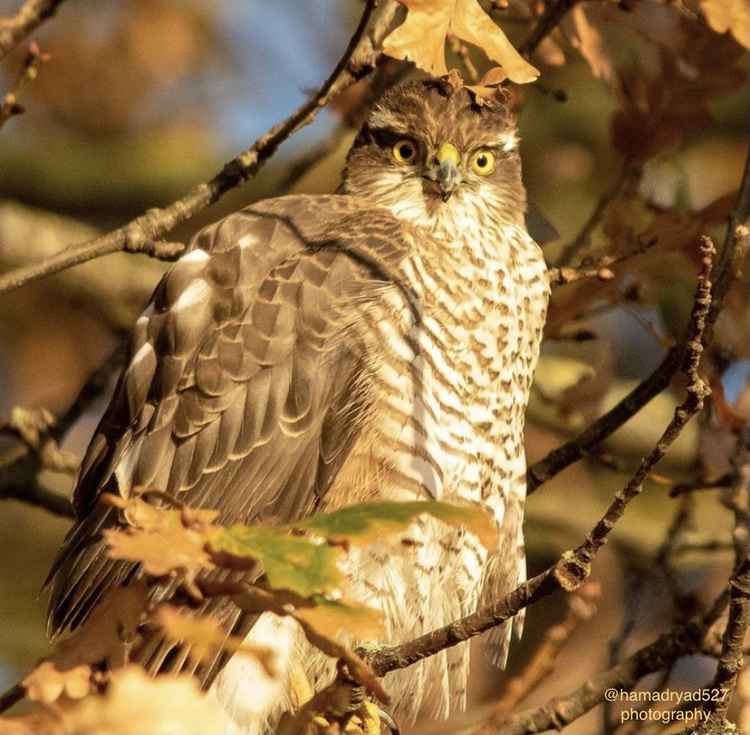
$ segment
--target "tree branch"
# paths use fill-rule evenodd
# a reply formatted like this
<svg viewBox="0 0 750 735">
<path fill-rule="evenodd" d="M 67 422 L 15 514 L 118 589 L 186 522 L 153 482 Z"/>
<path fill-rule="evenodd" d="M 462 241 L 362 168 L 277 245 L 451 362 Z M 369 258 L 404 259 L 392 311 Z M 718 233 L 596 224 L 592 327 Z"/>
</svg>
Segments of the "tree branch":
<svg viewBox="0 0 750 735">
<path fill-rule="evenodd" d="M 541 485 L 584 456 L 617 430 L 667 387 L 684 362 L 687 345 L 683 343 L 670 349 L 654 372 L 638 385 L 609 411 L 598 419 L 575 438 L 558 447 L 527 469 L 527 493 L 531 494 Z M 750 152 L 749 148 L 737 201 L 730 219 L 723 247 L 713 273 L 712 302 L 706 318 L 705 333 L 707 343 L 711 339 L 713 328 L 728 292 L 741 273 L 743 264 L 748 251 L 748 226 L 750 222 Z"/>
<path fill-rule="evenodd" d="M 13 17 L 0 19 L 0 61 L 16 46 L 27 37 L 47 19 L 53 15 L 64 0 L 27 0 Z"/>
<path fill-rule="evenodd" d="M 722 596 L 702 620 L 680 625 L 639 650 L 629 658 L 604 672 L 597 674 L 568 695 L 554 698 L 535 710 L 517 714 L 501 723 L 487 723 L 474 730 L 475 734 L 491 732 L 495 735 L 529 735 L 553 729 L 561 730 L 604 701 L 607 693 L 611 691 L 628 691 L 634 688 L 641 678 L 670 666 L 679 658 L 699 652 L 705 635 L 725 607 L 726 597 Z"/>
<path fill-rule="evenodd" d="M 634 416 L 649 402 L 667 388 L 678 371 L 682 362 L 683 346 L 677 346 L 670 349 L 660 364 L 649 377 L 645 379 L 611 409 L 588 427 L 576 437 L 548 453 L 544 458 L 529 466 L 527 470 L 527 494 L 533 493 L 545 482 L 551 479 L 572 464 L 580 460 Z"/>
<path fill-rule="evenodd" d="M 580 0 L 552 0 L 546 4 L 544 11 L 527 38 L 519 48 L 520 54 L 528 58 L 539 46 L 542 42 L 560 23 L 567 14 Z"/>
<path fill-rule="evenodd" d="M 731 494 L 735 505 L 736 565 L 735 570 L 729 582 L 730 601 L 729 606 L 729 618 L 723 634 L 721 652 L 712 686 L 721 692 L 721 696 L 704 704 L 704 711 L 713 723 L 724 721 L 735 690 L 740 672 L 744 669 L 743 647 L 750 620 L 750 559 L 748 555 L 747 522 L 748 502 L 750 494 L 750 425 L 744 429 L 739 438 L 735 462 L 736 472 Z"/>
<path fill-rule="evenodd" d="M 601 221 L 612 201 L 619 197 L 628 182 L 637 175 L 638 169 L 631 166 L 625 160 L 615 181 L 609 189 L 601 195 L 594 209 L 575 238 L 566 246 L 557 261 L 560 267 L 568 265 L 579 252 L 583 248 L 587 247 L 590 242 L 592 234 Z"/>
<path fill-rule="evenodd" d="M 21 90 L 26 83 L 35 79 L 41 65 L 50 60 L 50 55 L 42 52 L 36 43 L 32 42 L 29 46 L 26 56 L 12 89 L 6 93 L 0 102 L 0 129 L 11 118 L 24 112 L 24 108 L 18 103 L 18 97 Z"/>
<path fill-rule="evenodd" d="M 75 517 L 74 509 L 69 499 L 40 485 L 37 476 L 43 468 L 43 456 L 25 441 L 22 446 L 16 449 L 11 456 L 4 458 L 0 462 L 0 500 L 9 499 L 19 501 L 48 511 L 56 515 L 71 518 Z M 89 378 L 67 411 L 58 419 L 47 426 L 45 436 L 56 444 L 61 441 L 67 433 L 83 414 L 104 391 L 112 374 L 122 363 L 125 351 L 123 346 L 112 354 Z"/>
<path fill-rule="evenodd" d="M 166 207 L 152 209 L 129 223 L 101 237 L 72 247 L 40 263 L 18 269 L 0 277 L 0 294 L 11 291 L 36 280 L 99 257 L 120 251 L 143 252 L 156 257 L 163 257 L 158 241 L 168 231 L 220 199 L 230 190 L 253 177 L 289 136 L 314 119 L 319 111 L 336 95 L 369 73 L 374 67 L 379 56 L 378 47 L 387 33 L 398 6 L 394 0 L 388 1 L 369 35 L 364 34 L 376 4 L 375 0 L 368 0 L 357 27 L 344 53 L 331 74 L 313 97 L 284 121 L 273 127 L 250 147 L 226 164 L 221 171 L 208 182 L 200 184 L 182 198 Z M 175 248 L 167 248 L 170 259 L 176 254 Z"/>
</svg>

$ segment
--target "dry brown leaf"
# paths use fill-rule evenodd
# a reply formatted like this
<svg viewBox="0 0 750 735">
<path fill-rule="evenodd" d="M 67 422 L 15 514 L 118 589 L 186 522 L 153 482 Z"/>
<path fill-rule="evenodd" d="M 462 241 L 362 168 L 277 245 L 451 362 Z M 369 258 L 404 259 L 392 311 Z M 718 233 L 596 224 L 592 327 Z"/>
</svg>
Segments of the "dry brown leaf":
<svg viewBox="0 0 750 735">
<path fill-rule="evenodd" d="M 590 16 L 590 9 L 580 4 L 574 7 L 564 25 L 571 43 L 581 54 L 588 64 L 596 77 L 610 83 L 615 80 L 615 70 L 613 60 L 606 48 L 600 31 Z"/>
<path fill-rule="evenodd" d="M 717 33 L 731 32 L 736 41 L 746 48 L 750 49 L 750 6 L 746 0 L 701 0 L 700 5 L 710 27 Z"/>
<path fill-rule="evenodd" d="M 71 699 L 80 699 L 86 696 L 91 688 L 91 668 L 87 665 L 79 665 L 63 671 L 58 670 L 52 662 L 46 661 L 39 665 L 28 675 L 23 679 L 22 684 L 26 690 L 26 696 L 31 700 L 40 702 L 44 704 L 51 704 L 64 695 Z"/>
<path fill-rule="evenodd" d="M 443 76 L 448 72 L 445 60 L 445 46 L 447 35 L 451 34 L 482 49 L 488 57 L 502 66 L 507 77 L 517 83 L 533 82 L 539 75 L 538 70 L 523 59 L 510 42 L 502 30 L 484 11 L 476 0 L 399 0 L 408 10 L 406 20 L 385 39 L 383 51 L 389 56 L 414 62 L 418 67 L 435 76 Z"/>
<path fill-rule="evenodd" d="M 507 77 L 502 67 L 493 67 L 487 71 L 479 82 L 475 85 L 467 85 L 467 89 L 470 89 L 478 97 L 477 102 L 481 104 L 482 100 L 486 98 L 491 98 L 496 95 L 498 88 Z"/>
<path fill-rule="evenodd" d="M 137 495 L 128 498 L 124 498 L 108 493 L 104 493 L 99 501 L 107 505 L 121 509 L 126 520 L 132 526 L 149 531 L 161 531 L 183 526 L 201 528 L 205 526 L 210 526 L 219 515 L 219 511 L 211 509 L 197 509 L 186 507 L 176 508 L 163 508 L 146 501 Z"/>
<path fill-rule="evenodd" d="M 67 670 L 83 664 L 92 664 L 105 660 L 111 669 L 123 665 L 127 659 L 127 646 L 135 637 L 147 604 L 147 584 L 142 580 L 128 586 L 115 588 L 109 592 L 75 633 L 59 643 L 50 660 L 60 671 Z"/>
<path fill-rule="evenodd" d="M 265 646 L 246 644 L 242 639 L 227 635 L 218 620 L 210 616 L 197 617 L 168 605 L 162 605 L 157 612 L 156 621 L 170 639 L 176 642 L 185 642 L 191 645 L 190 655 L 199 660 L 209 660 L 219 649 L 253 657 L 259 662 L 268 676 L 272 678 L 277 675 L 275 660 L 276 655 L 272 649 Z"/>
<path fill-rule="evenodd" d="M 566 57 L 563 50 L 553 34 L 551 34 L 543 39 L 535 52 L 537 57 L 545 64 L 549 66 L 563 66 L 566 62 Z"/>
</svg>

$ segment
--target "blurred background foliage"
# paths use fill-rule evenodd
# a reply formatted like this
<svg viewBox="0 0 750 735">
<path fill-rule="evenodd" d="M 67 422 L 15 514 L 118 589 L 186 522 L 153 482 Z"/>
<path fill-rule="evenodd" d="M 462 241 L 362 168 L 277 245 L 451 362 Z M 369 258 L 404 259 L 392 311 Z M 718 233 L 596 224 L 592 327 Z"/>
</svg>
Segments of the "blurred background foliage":
<svg viewBox="0 0 750 735">
<path fill-rule="evenodd" d="M 538 459 L 608 408 L 654 368 L 687 321 L 697 268 L 697 238 L 706 231 L 720 239 L 747 150 L 750 91 L 746 49 L 728 34 L 715 34 L 689 3 L 634 0 L 619 7 L 583 2 L 542 45 L 533 60 L 543 71 L 540 83 L 517 89 L 525 176 L 530 199 L 561 235 L 544 246 L 551 264 L 562 257 L 645 252 L 614 267 L 614 280 L 580 282 L 556 290 L 542 362 L 530 410 L 527 443 L 529 460 Z M 171 202 L 290 112 L 325 77 L 343 49 L 361 9 L 355 0 L 275 0 L 274 4 L 233 0 L 122 0 L 116 3 L 71 0 L 34 36 L 51 59 L 22 93 L 25 113 L 10 119 L 0 132 L 0 271 L 40 259 L 62 247 L 127 221 L 147 208 Z M 64 411 L 88 376 L 128 330 L 166 265 L 138 256 L 115 255 L 47 279 L 0 298 L 0 418 L 17 405 Z M 636 624 L 624 647 L 627 653 L 668 625 L 674 612 L 663 576 L 650 562 L 678 501 L 668 498 L 669 485 L 688 476 L 696 461 L 699 428 L 693 423 L 660 469 L 662 474 L 633 505 L 594 572 L 603 591 L 595 626 L 584 626 L 561 655 L 554 675 L 527 702 L 531 705 L 578 684 L 584 676 L 608 666 L 610 640 L 618 635 L 625 609 L 635 606 Z M 575 465 L 529 499 L 527 531 L 531 573 L 538 571 L 582 538 L 639 456 L 651 446 L 671 415 L 675 397 L 667 391 L 612 437 L 606 448 L 617 460 Z M 43 579 L 68 523 L 18 503 L 4 502 L 0 514 L 0 688 L 11 684 L 45 651 Z M 347 123 L 362 91 L 355 88 L 284 146 L 258 177 L 172 235 L 183 240 L 203 224 L 255 200 L 287 191 L 293 177 L 295 191 L 334 191 L 352 133 Z M 727 358 L 723 390 L 730 401 L 740 394 L 749 374 L 750 336 L 747 289 L 735 289 L 718 329 Z M 555 597 L 530 610 L 524 642 L 512 655 L 508 674 L 478 667 L 475 690 L 477 702 L 496 694 L 564 609 Z M 721 588 L 732 560 L 725 554 L 680 556 L 679 574 L 687 589 L 705 601 Z M 484 3 L 515 43 L 526 36 L 533 19 L 535 2 Z M 706 494 L 698 494 L 699 534 L 728 533 L 731 516 Z M 103 400 L 76 426 L 65 448 L 81 453 L 105 404 Z M 711 674 L 706 659 L 679 668 L 674 676 L 698 686 Z M 25 53 L 18 48 L 0 70 L 0 89 L 9 88 Z M 727 460 L 705 426 L 703 460 L 714 458 L 717 477 Z M 292 166 L 312 150 L 324 153 L 301 177 L 292 176 Z M 578 236 L 604 197 L 611 201 L 583 240 Z M 48 474 L 44 483 L 65 493 L 70 477 Z M 579 722 L 577 732 L 596 731 L 597 714 Z M 0 16 L 12 14 L 16 0 L 0 0 Z M 485 59 L 470 50 L 480 70 Z"/>
</svg>

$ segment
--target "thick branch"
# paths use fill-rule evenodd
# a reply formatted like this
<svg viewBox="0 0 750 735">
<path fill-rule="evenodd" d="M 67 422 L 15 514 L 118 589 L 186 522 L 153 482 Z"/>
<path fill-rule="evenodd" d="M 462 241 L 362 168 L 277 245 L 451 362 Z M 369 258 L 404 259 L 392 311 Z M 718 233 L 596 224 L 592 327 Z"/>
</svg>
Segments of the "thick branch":
<svg viewBox="0 0 750 735">
<path fill-rule="evenodd" d="M 0 500 L 15 500 L 47 511 L 58 516 L 71 519 L 75 517 L 73 506 L 67 497 L 41 486 L 34 475 L 39 470 L 36 466 L 27 473 L 34 476 L 29 479 L 24 478 L 23 481 L 9 482 L 4 479 L 0 486 Z"/>
<path fill-rule="evenodd" d="M 377 47 L 386 34 L 397 7 L 394 0 L 388 2 L 369 36 L 365 36 L 365 31 L 376 4 L 374 0 L 368 0 L 357 28 L 344 54 L 329 77 L 313 97 L 284 121 L 276 125 L 245 151 L 232 160 L 210 181 L 199 185 L 181 199 L 164 208 L 153 209 L 129 223 L 101 237 L 72 247 L 42 262 L 13 271 L 0 278 L 0 294 L 16 289 L 25 284 L 99 257 L 119 251 L 142 252 L 161 257 L 158 240 L 177 225 L 219 200 L 229 191 L 254 176 L 285 140 L 298 129 L 311 122 L 317 114 L 332 98 L 370 72 L 378 58 Z M 176 254 L 171 246 L 168 253 L 170 258 Z"/>
<path fill-rule="evenodd" d="M 0 61 L 16 46 L 27 37 L 47 19 L 53 15 L 64 0 L 27 0 L 13 17 L 0 19 Z"/>
</svg>

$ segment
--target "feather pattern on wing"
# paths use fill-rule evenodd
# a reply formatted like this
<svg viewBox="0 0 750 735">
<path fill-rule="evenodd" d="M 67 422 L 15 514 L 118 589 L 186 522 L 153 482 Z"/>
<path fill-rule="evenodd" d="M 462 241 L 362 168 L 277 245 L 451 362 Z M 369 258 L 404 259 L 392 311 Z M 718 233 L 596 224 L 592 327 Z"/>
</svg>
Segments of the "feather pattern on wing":
<svg viewBox="0 0 750 735">
<path fill-rule="evenodd" d="M 54 634 L 79 625 L 107 590 L 139 574 L 134 564 L 109 559 L 100 537 L 103 529 L 120 523 L 117 510 L 96 504 L 102 491 L 127 496 L 137 487 L 163 490 L 189 506 L 221 509 L 219 522 L 226 524 L 271 519 L 281 522 L 301 517 L 317 508 L 361 429 L 367 413 L 366 378 L 370 357 L 357 336 L 354 301 L 360 309 L 389 286 L 387 279 L 408 251 L 402 227 L 389 212 L 371 210 L 366 231 L 350 216 L 364 205 L 351 197 L 296 197 L 268 201 L 233 215 L 200 233 L 189 251 L 161 281 L 135 329 L 128 364 L 83 462 L 74 501 L 80 519 L 69 535 L 53 569 L 49 627 Z M 253 622 L 213 600 L 203 610 L 220 615 L 235 634 L 245 632 Z M 152 637 L 143 652 L 144 663 L 153 671 L 164 668 L 171 646 Z M 154 588 L 154 599 L 169 597 L 173 588 L 168 583 Z M 204 681 L 215 673 L 215 666 L 203 672 Z"/>
</svg>

